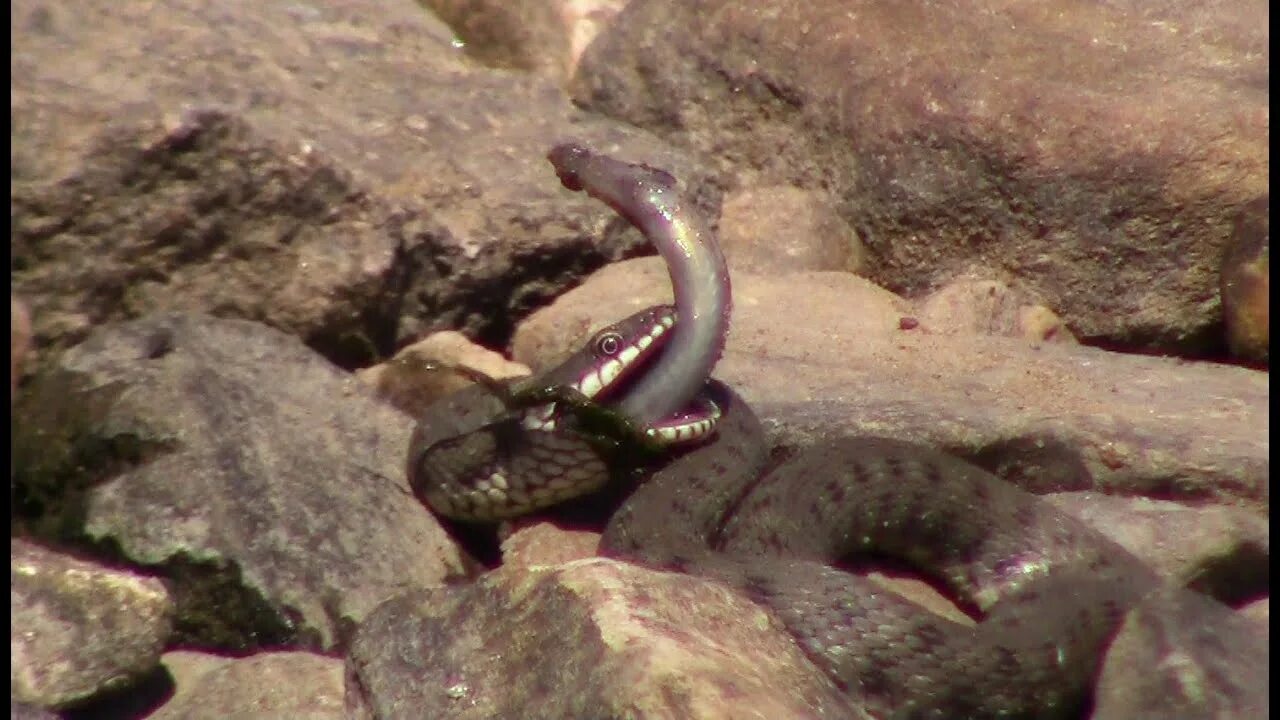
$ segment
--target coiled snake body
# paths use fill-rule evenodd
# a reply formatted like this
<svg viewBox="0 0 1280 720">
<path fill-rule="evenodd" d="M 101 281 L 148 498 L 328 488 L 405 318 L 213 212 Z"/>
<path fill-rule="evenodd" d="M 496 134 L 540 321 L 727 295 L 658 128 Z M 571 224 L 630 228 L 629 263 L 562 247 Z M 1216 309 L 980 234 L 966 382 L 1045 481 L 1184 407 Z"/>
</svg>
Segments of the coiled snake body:
<svg viewBox="0 0 1280 720">
<path fill-rule="evenodd" d="M 932 718 L 1073 716 L 1084 706 L 1103 651 L 1125 613 L 1161 584 L 1152 571 L 1122 548 L 1041 500 L 963 461 L 910 443 L 880 438 L 849 439 L 809 451 L 770 468 L 764 434 L 751 408 L 727 386 L 707 378 L 722 349 L 730 305 L 727 273 L 713 239 L 680 202 L 670 175 L 642 166 L 621 163 L 574 146 L 560 146 L 549 155 L 568 188 L 586 190 L 621 212 L 658 245 L 672 270 L 677 306 L 648 309 L 596 335 L 585 349 L 551 372 L 507 388 L 476 387 L 442 401 L 422 418 L 410 447 L 407 471 L 416 494 L 438 514 L 468 522 L 516 516 L 602 486 L 626 448 L 673 456 L 635 490 L 608 523 L 600 543 L 602 554 L 710 577 L 739 589 L 777 615 L 813 662 L 864 704 L 886 716 Z M 895 557 L 922 569 L 982 613 L 976 628 L 952 623 L 835 566 L 850 556 L 869 553 Z"/>
</svg>

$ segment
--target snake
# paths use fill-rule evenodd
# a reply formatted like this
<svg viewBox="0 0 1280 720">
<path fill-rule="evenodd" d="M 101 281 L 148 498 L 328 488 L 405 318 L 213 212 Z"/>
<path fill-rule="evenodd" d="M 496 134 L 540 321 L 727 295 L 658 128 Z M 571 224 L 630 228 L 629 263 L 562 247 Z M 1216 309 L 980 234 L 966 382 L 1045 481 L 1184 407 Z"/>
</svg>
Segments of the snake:
<svg viewBox="0 0 1280 720">
<path fill-rule="evenodd" d="M 728 271 L 714 235 L 666 171 L 609 157 L 576 144 L 563 144 L 547 155 L 564 186 L 601 200 L 641 230 L 658 249 L 670 271 L 676 303 L 648 308 L 597 332 L 582 349 L 544 373 L 509 383 L 485 380 L 434 403 L 420 418 L 408 451 L 407 474 L 415 495 L 441 519 L 482 524 L 525 515 L 597 491 L 622 476 L 630 493 L 603 528 L 599 554 L 726 583 L 773 613 L 809 659 L 839 687 L 878 716 L 900 718 L 1079 717 L 1090 705 L 1090 692 L 1108 645 L 1127 612 L 1165 584 L 1148 565 L 1083 522 L 981 468 L 928 447 L 893 438 L 850 437 L 773 460 L 760 420 L 735 389 L 709 376 L 724 348 L 732 305 Z M 944 619 L 846 568 L 859 557 L 891 558 L 919 569 L 981 618 L 972 626 Z"/>
</svg>

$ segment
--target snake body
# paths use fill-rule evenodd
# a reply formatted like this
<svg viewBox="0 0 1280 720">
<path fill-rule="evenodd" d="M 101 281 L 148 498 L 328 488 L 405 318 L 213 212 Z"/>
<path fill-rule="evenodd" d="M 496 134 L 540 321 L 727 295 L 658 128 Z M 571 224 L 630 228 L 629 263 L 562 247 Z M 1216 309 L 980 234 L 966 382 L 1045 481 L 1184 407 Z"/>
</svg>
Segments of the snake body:
<svg viewBox="0 0 1280 720">
<path fill-rule="evenodd" d="M 749 407 L 726 386 L 712 384 L 721 410 L 716 443 L 692 450 L 671 461 L 634 492 L 608 523 L 601 541 L 601 554 L 717 579 L 772 610 L 813 662 L 845 689 L 885 716 L 919 718 L 996 717 L 1068 717 L 1079 713 L 1102 653 L 1124 612 L 1157 584 L 1155 576 L 1131 554 L 1045 502 L 961 460 L 906 442 L 881 438 L 849 439 L 809 451 L 770 469 L 760 424 Z M 944 620 L 867 579 L 836 568 L 841 561 L 866 555 L 893 556 L 924 571 L 985 615 L 975 628 Z"/>
<path fill-rule="evenodd" d="M 728 280 L 718 251 L 699 250 L 697 244 L 715 244 L 708 231 L 681 211 L 668 175 L 644 166 L 628 165 L 573 146 L 554 149 L 550 157 L 566 185 L 602 197 L 662 246 L 690 251 L 665 253 L 676 289 L 676 338 L 647 354 L 629 354 L 626 367 L 581 383 L 601 361 L 599 335 L 568 362 L 526 382 L 526 387 L 569 385 L 571 393 L 552 404 L 481 389 L 444 399 L 422 418 L 409 451 L 409 478 L 418 496 L 440 515 L 470 521 L 508 517 L 602 485 L 615 468 L 611 451 L 654 427 L 689 422 L 716 430 L 710 443 L 704 433 L 663 444 L 669 456 L 611 517 L 599 544 L 602 554 L 716 579 L 740 590 L 775 614 L 813 662 L 862 703 L 886 716 L 916 718 L 1078 716 L 1106 647 L 1125 613 L 1162 583 L 1142 562 L 1086 525 L 973 465 L 914 444 L 883 438 L 846 439 L 770 466 L 764 432 L 747 402 L 708 375 L 723 347 L 728 315 Z M 865 554 L 889 556 L 921 569 L 978 611 L 983 618 L 974 628 L 943 620 L 874 583 L 839 569 L 840 562 Z M 645 311 L 606 331 L 626 339 L 648 337 L 667 314 Z M 637 422 L 602 426 L 592 420 L 601 408 Z M 667 382 L 676 387 L 673 398 L 656 399 Z"/>
<path fill-rule="evenodd" d="M 692 212 L 677 191 L 674 178 L 666 172 L 646 166 L 623 163 L 570 143 L 553 148 L 548 157 L 566 188 L 584 191 L 610 206 L 644 233 L 663 256 L 670 271 L 678 320 L 669 348 L 617 404 L 621 413 L 643 424 L 653 423 L 684 406 L 699 392 L 724 349 L 732 303 L 729 275 L 719 244 L 696 212 Z"/>
</svg>

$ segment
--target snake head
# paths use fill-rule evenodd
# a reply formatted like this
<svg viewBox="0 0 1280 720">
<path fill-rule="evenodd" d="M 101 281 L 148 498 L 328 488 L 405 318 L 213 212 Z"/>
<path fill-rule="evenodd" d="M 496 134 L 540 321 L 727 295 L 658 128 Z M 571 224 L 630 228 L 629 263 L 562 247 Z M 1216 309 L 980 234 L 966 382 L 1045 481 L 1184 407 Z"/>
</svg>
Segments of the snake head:
<svg viewBox="0 0 1280 720">
<path fill-rule="evenodd" d="M 720 413 L 710 400 L 646 426 L 618 409 L 616 402 L 664 344 L 675 321 L 674 308 L 657 305 L 597 332 L 584 348 L 549 372 L 517 381 L 497 380 L 469 368 L 436 365 L 475 380 L 477 384 L 437 402 L 421 417 L 410 445 L 408 475 L 415 494 L 438 514 L 463 521 L 488 522 L 521 515 L 597 490 L 629 469 L 650 465 L 677 447 L 697 442 L 711 434 Z"/>
</svg>

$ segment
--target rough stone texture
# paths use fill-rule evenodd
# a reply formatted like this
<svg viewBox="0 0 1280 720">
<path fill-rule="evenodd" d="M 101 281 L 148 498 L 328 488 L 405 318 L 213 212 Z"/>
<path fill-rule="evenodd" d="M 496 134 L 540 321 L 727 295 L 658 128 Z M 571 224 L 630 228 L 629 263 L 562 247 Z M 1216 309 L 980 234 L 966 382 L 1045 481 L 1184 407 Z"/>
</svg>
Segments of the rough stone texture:
<svg viewBox="0 0 1280 720">
<path fill-rule="evenodd" d="M 154 668 L 172 627 L 174 606 L 171 596 L 159 580 L 81 560 L 19 538 L 11 538 L 11 700 L 43 707 L 60 708 L 74 705 L 99 692 L 124 688 Z"/>
<path fill-rule="evenodd" d="M 560 564 L 580 559 L 595 557 L 599 540 L 599 533 L 561 529 L 550 523 L 535 520 L 516 530 L 502 542 L 503 567 L 508 568 L 530 568 Z M 888 572 L 867 567 L 853 570 L 856 575 L 868 578 L 937 614 L 942 615 L 955 622 L 973 624 L 973 620 L 956 606 L 954 602 L 918 577 L 901 572 Z"/>
<path fill-rule="evenodd" d="M 523 315 L 603 263 L 645 247 L 638 234 L 596 201 L 561 189 L 543 155 L 564 138 L 671 170 L 710 218 L 727 192 L 719 227 L 735 263 L 735 333 L 721 371 L 766 417 L 774 444 L 796 448 L 844 434 L 894 435 L 948 448 L 1040 491 L 1097 489 L 1209 502 L 1203 507 L 1078 494 L 1058 498 L 1166 571 L 1222 592 L 1245 575 L 1265 587 L 1268 393 L 1265 374 L 1025 342 L 1067 336 L 1051 306 L 1088 339 L 1195 351 L 1220 337 L 1217 266 L 1237 208 L 1266 192 L 1268 57 L 1264 5 L 1005 3 L 636 1 L 588 56 L 577 97 L 666 138 L 577 110 L 559 89 L 591 31 L 621 3 L 555 0 L 555 11 L 512 4 L 436 2 L 460 9 L 452 30 L 410 2 L 47 4 L 23 0 L 12 7 L 11 281 L 31 309 L 37 350 L 60 350 L 105 321 L 176 308 L 258 320 L 291 333 L 344 367 L 363 366 L 436 329 L 455 328 L 497 347 Z M 40 442 L 15 434 L 15 524 L 100 540 L 97 549 L 168 574 L 179 602 L 178 637 L 216 647 L 341 646 L 353 622 L 394 590 L 416 591 L 379 612 L 351 676 L 350 709 L 420 717 L 424 696 L 464 715 L 498 706 L 641 710 L 781 715 L 795 685 L 845 717 L 782 633 L 756 625 L 756 607 L 699 580 L 598 564 L 490 579 L 478 589 L 417 590 L 463 570 L 463 558 L 401 485 L 409 420 L 379 404 L 361 386 L 278 335 L 249 324 L 151 319 L 108 331 L 62 360 L 14 415 Z M 665 270 L 655 261 L 603 273 L 571 313 L 560 306 L 520 335 L 519 357 L 543 362 L 578 345 L 590 329 L 669 296 Z M 333 660 L 305 656 L 300 661 L 236 660 L 212 670 L 210 711 L 275 689 L 256 674 L 317 682 L 314 698 L 331 700 Z M 594 538 L 528 529 L 503 546 L 511 565 L 547 565 L 587 554 Z M 869 275 L 913 296 L 942 287 L 916 304 L 844 274 L 861 247 Z M 447 621 L 465 628 L 447 648 L 405 630 Z M 448 652 L 454 677 L 418 668 L 434 652 Z M 928 586 L 890 577 L 892 587 L 927 604 Z M 676 646 L 684 664 L 633 659 Z M 1223 280 L 1259 275 L 1256 252 Z M 747 637 L 734 656 L 705 637 Z M 1245 609 L 1250 623 L 1268 621 L 1265 597 Z M 563 697 L 541 677 L 565 678 Z M 737 273 L 745 261 L 771 277 Z M 998 288 L 989 304 L 973 290 Z"/>
<path fill-rule="evenodd" d="M 1269 498 L 1268 378 L 1265 373 L 1234 367 L 1113 353 L 1091 348 L 984 335 L 945 335 L 900 329 L 899 320 L 909 306 L 899 298 L 856 277 L 825 273 L 766 278 L 740 273 L 734 277 L 735 312 L 728 345 L 715 374 L 738 389 L 763 418 L 774 446 L 803 447 L 844 435 L 891 436 L 940 447 L 985 466 L 998 465 L 1008 456 L 1023 464 L 1019 481 L 1040 491 L 1094 489 L 1114 493 L 1237 504 L 1265 514 Z M 522 324 L 513 344 L 514 358 L 535 368 L 544 367 L 583 343 L 591 331 L 648 305 L 670 301 L 669 279 L 656 259 L 643 259 L 608 267 Z M 1064 468 L 1077 468 L 1057 486 L 1047 482 Z M 1029 445 L 1052 450 L 1039 456 L 1024 451 Z"/>
<path fill-rule="evenodd" d="M 536 369 L 548 368 L 582 347 L 585 340 L 602 327 L 653 304 L 673 302 L 667 267 L 657 257 L 636 259 L 613 264 L 592 275 L 581 286 L 561 296 L 555 303 L 531 315 L 519 328 L 512 342 L 512 358 Z M 839 315 L 844 328 L 871 335 L 897 332 L 902 318 L 913 310 L 909 302 L 860 278 L 837 272 L 796 273 L 775 279 L 742 273 L 732 275 L 734 311 L 728 351 L 739 347 L 747 337 L 764 330 L 766 318 L 787 317 L 793 326 L 797 317 L 817 311 Z M 825 330 L 826 315 L 814 316 L 812 326 Z"/>
<path fill-rule="evenodd" d="M 473 336 L 506 338 L 516 318 L 574 282 L 581 274 L 642 245 L 639 235 L 601 206 L 561 188 L 544 156 L 553 143 L 573 138 L 604 150 L 660 162 L 698 189 L 705 207 L 715 209 L 719 196 L 694 158 L 637 131 L 600 121 L 576 109 L 550 79 L 480 67 L 451 44 L 452 32 L 410 1 L 291 4 L 168 0 L 157 6 L 98 1 L 69 6 L 25 0 L 12 6 L 12 283 L 32 306 L 37 347 L 72 344 L 98 323 L 173 308 L 260 320 L 297 335 L 345 367 L 366 364 L 435 329 L 461 329 Z"/>
<path fill-rule="evenodd" d="M 1221 278 L 1222 303 L 1229 348 L 1239 357 L 1252 362 L 1268 363 L 1269 356 L 1269 195 L 1247 205 L 1237 218 L 1234 230 L 1223 256 Z"/>
<path fill-rule="evenodd" d="M 60 720 L 60 715 L 56 713 L 31 705 L 19 702 L 11 699 L 11 720 Z"/>
<path fill-rule="evenodd" d="M 167 653 L 164 659 L 167 666 L 180 668 L 175 674 L 175 694 L 167 703 L 148 716 L 148 720 L 220 720 L 224 718 L 304 718 L 319 720 L 345 718 L 344 707 L 343 660 L 336 658 L 301 652 L 271 652 L 233 660 L 229 659 L 193 672 L 183 672 L 187 667 L 200 664 L 185 657 L 198 653 Z"/>
<path fill-rule="evenodd" d="M 724 200 L 719 228 L 720 241 L 731 270 L 773 275 L 805 270 L 863 272 L 866 264 L 866 252 L 856 234 L 838 215 L 822 194 L 787 186 L 772 186 L 745 189 L 727 194 Z"/>
<path fill-rule="evenodd" d="M 1268 657 L 1267 639 L 1252 621 L 1195 593 L 1170 590 L 1150 597 L 1127 617 L 1109 651 L 1100 675 L 1092 720 L 1152 720 L 1174 717 L 1240 720 L 1269 717 L 1268 694 L 1255 689 L 1269 687 L 1268 663 L 1239 663 L 1239 657 Z M 1156 716 L 1146 709 L 1154 707 L 1164 709 Z M 1205 619 L 1216 615 L 1212 623 Z"/>
<path fill-rule="evenodd" d="M 490 718 L 497 717 L 860 718 L 760 607 L 711 582 L 679 574 L 661 573 L 597 558 L 533 572 L 504 570 L 486 575 L 473 585 L 410 593 L 384 604 L 361 626 L 347 661 L 347 703 L 352 718 Z"/>
<path fill-rule="evenodd" d="M 517 69 L 551 75 L 561 79 L 565 74 L 568 58 L 556 52 L 568 48 L 568 27 L 562 22 L 558 3 L 510 3 L 467 0 L 420 0 L 422 4 L 449 26 L 458 38 L 458 44 L 468 56 L 488 66 Z"/>
<path fill-rule="evenodd" d="M 23 364 L 30 349 L 31 341 L 31 327 L 30 314 L 24 303 L 15 297 L 11 296 L 11 400 L 16 391 Z"/>
<path fill-rule="evenodd" d="M 519 69 L 549 75 L 561 84 L 573 74 L 584 51 L 602 29 L 608 25 L 625 4 L 625 0 L 546 0 L 534 3 L 512 2 L 505 0 L 419 0 L 452 28 L 467 55 L 489 66 Z"/>
<path fill-rule="evenodd" d="M 1205 352 L 1221 345 L 1217 264 L 1237 209 L 1268 191 L 1268 4 L 1263 0 L 1209 4 L 1187 0 L 1155 4 L 1133 0 L 1114 2 L 884 2 L 877 0 L 790 0 L 759 5 L 726 0 L 636 0 L 586 52 L 571 89 L 584 106 L 660 133 L 676 144 L 717 159 L 726 176 L 826 191 L 871 253 L 873 280 L 913 296 L 975 268 L 1046 300 L 1079 337 L 1123 345 Z"/>
<path fill-rule="evenodd" d="M 237 658 L 225 655 L 219 655 L 190 650 L 170 650 L 161 656 L 161 665 L 172 680 L 173 692 L 168 703 L 185 702 L 182 698 L 195 688 L 203 676 L 215 670 L 226 667 L 235 662 Z"/>
<path fill-rule="evenodd" d="M 1193 507 L 1179 503 L 1138 497 L 1113 497 L 1090 492 L 1051 494 L 1044 498 L 1062 510 L 1097 528 L 1116 542 L 1144 560 L 1161 574 L 1181 584 L 1189 584 L 1229 602 L 1237 602 L 1267 591 L 1269 584 L 1269 522 L 1266 517 L 1238 507 L 1224 506 Z"/>
<path fill-rule="evenodd" d="M 1258 624 L 1264 628 L 1269 629 L 1269 598 L 1261 598 L 1242 607 L 1239 611 L 1241 615 Z"/>
<path fill-rule="evenodd" d="M 214 647 L 245 649 L 264 644 L 329 649 L 342 639 L 343 628 L 399 589 L 435 583 L 463 572 L 463 559 L 432 516 L 413 498 L 404 482 L 403 466 L 412 420 L 374 399 L 361 384 L 314 354 L 296 339 L 257 323 L 188 315 L 162 315 L 105 327 L 65 354 L 33 395 L 27 414 L 31 433 L 15 440 L 20 489 L 30 498 L 49 477 L 62 480 L 67 503 L 60 530 L 115 544 L 129 561 L 158 569 L 170 578 L 179 604 L 177 627 L 183 640 Z M 59 472 L 53 460 L 69 416 L 78 430 L 67 442 L 72 469 Z M 74 461 L 88 447 L 99 453 L 78 469 Z"/>
<path fill-rule="evenodd" d="M 528 526 L 518 529 L 502 542 L 503 566 L 509 568 L 527 568 L 562 564 L 575 560 L 594 557 L 599 543 L 599 533 L 561 529 L 548 522 L 534 522 Z"/>
<path fill-rule="evenodd" d="M 1048 308 L 1034 303 L 1002 282 L 987 280 L 960 280 L 949 283 L 919 301 L 916 317 L 926 330 L 947 333 L 1002 335 L 1036 341 L 1075 343 L 1075 339 L 1062 321 Z"/>
<path fill-rule="evenodd" d="M 623 0 L 552 0 L 534 3 L 513 3 L 501 0 L 419 0 L 453 29 L 467 55 L 489 66 L 518 69 L 549 75 L 560 83 L 572 74 L 584 49 L 621 8 Z"/>
<path fill-rule="evenodd" d="M 562 7 L 562 14 L 570 29 L 570 44 L 569 61 L 566 69 L 569 77 L 573 76 L 586 50 L 599 34 L 615 21 L 616 17 L 629 0 L 568 0 Z"/>
<path fill-rule="evenodd" d="M 497 353 L 475 344 L 455 330 L 435 333 L 403 349 L 388 361 L 356 372 L 356 378 L 372 387 L 378 396 L 412 417 L 417 418 L 431 403 L 447 394 L 473 383 L 465 375 L 449 370 L 449 366 L 460 366 L 474 370 L 496 379 L 516 377 L 530 374 L 527 367 L 507 360 Z"/>
</svg>

